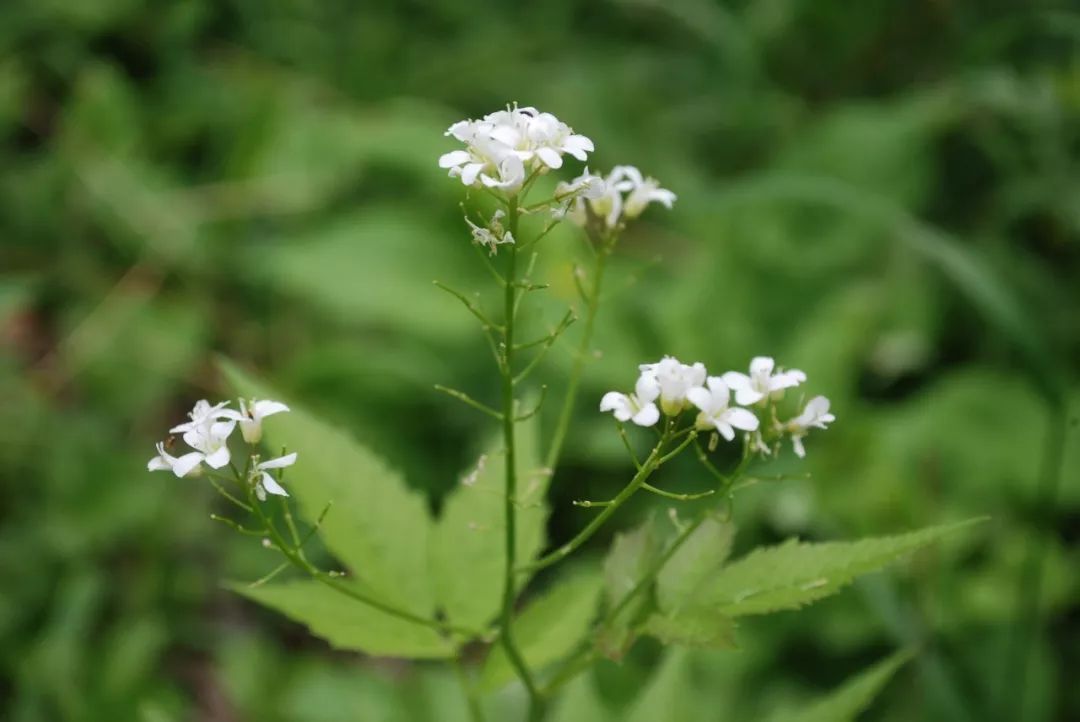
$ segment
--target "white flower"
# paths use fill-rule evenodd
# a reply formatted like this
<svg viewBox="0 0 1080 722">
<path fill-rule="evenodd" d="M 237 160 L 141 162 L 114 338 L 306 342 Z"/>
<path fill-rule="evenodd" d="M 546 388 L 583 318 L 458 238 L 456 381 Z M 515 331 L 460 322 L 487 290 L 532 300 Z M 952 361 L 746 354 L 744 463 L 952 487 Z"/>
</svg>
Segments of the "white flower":
<svg viewBox="0 0 1080 722">
<path fill-rule="evenodd" d="M 487 228 L 478 226 L 465 216 L 465 220 L 470 229 L 474 242 L 480 245 L 488 247 L 491 254 L 495 253 L 498 245 L 515 243 L 515 239 L 509 231 L 505 231 L 500 221 L 506 214 L 500 209 L 495 211 Z"/>
<path fill-rule="evenodd" d="M 548 167 L 554 169 L 560 168 L 562 164 L 562 154 L 566 153 L 582 161 L 586 160 L 588 153 L 595 149 L 591 140 L 585 136 L 576 133 L 567 125 L 550 113 L 539 113 L 534 116 L 526 127 L 526 135 L 538 158 Z"/>
<path fill-rule="evenodd" d="M 641 372 L 655 378 L 660 388 L 660 405 L 665 414 L 675 416 L 683 411 L 687 404 L 687 393 L 690 389 L 703 386 L 707 373 L 705 366 L 699 362 L 692 365 L 687 365 L 670 356 L 665 356 L 661 361 L 651 364 L 644 364 L 639 367 Z"/>
<path fill-rule="evenodd" d="M 775 362 L 771 357 L 756 357 L 750 362 L 750 375 L 732 371 L 723 374 L 723 379 L 728 386 L 735 391 L 737 404 L 751 405 L 766 398 L 779 398 L 785 389 L 795 387 L 806 380 L 806 374 L 799 370 L 778 371 L 774 374 Z"/>
<path fill-rule="evenodd" d="M 611 182 L 615 184 L 618 190 L 629 194 L 624 201 L 622 213 L 624 217 L 631 219 L 635 218 L 641 214 L 650 203 L 658 202 L 670 210 L 677 197 L 674 193 L 659 186 L 659 182 L 651 177 L 645 178 L 635 166 L 617 166 L 613 169 Z"/>
<path fill-rule="evenodd" d="M 200 452 L 196 451 L 185 454 L 179 457 L 174 457 L 166 451 L 164 442 L 158 442 L 156 446 L 158 455 L 149 461 L 147 467 L 149 471 L 162 470 L 171 470 L 179 479 L 194 471 L 204 459 L 204 455 Z"/>
<path fill-rule="evenodd" d="M 255 492 L 258 500 L 265 501 L 267 493 L 280 496 L 289 496 L 285 489 L 275 480 L 268 470 L 288 467 L 294 464 L 298 454 L 294 452 L 286 455 L 258 463 L 252 472 L 252 476 L 255 480 Z"/>
<path fill-rule="evenodd" d="M 577 204 L 580 199 L 597 200 L 605 194 L 606 185 L 602 177 L 590 173 L 587 166 L 583 173 L 569 182 L 562 181 L 557 184 L 554 196 L 555 204 L 550 212 L 555 219 L 562 219 L 568 212 L 571 206 Z"/>
<path fill-rule="evenodd" d="M 229 402 L 224 402 L 211 406 L 207 400 L 199 400 L 188 415 L 191 420 L 170 429 L 170 433 L 183 433 L 207 426 L 209 424 L 222 418 L 230 418 L 236 413 L 225 408 Z"/>
<path fill-rule="evenodd" d="M 270 400 L 251 400 L 250 405 L 243 399 L 239 400 L 240 412 L 230 412 L 224 417 L 238 421 L 244 440 L 250 444 L 256 444 L 260 442 L 262 437 L 262 422 L 264 418 L 278 413 L 290 411 L 289 407 L 283 403 Z"/>
<path fill-rule="evenodd" d="M 592 213 L 602 219 L 607 228 L 614 229 L 623 221 L 635 218 L 641 214 L 650 203 L 657 202 L 670 209 L 676 198 L 675 194 L 668 190 L 660 188 L 658 181 L 650 177 L 645 179 L 639 170 L 632 166 L 616 166 L 604 179 L 603 192 L 588 200 L 577 199 L 569 215 L 570 220 L 583 227 L 587 222 L 588 217 L 584 204 L 588 202 Z"/>
<path fill-rule="evenodd" d="M 630 395 L 617 392 L 607 392 L 600 401 L 600 412 L 606 412 L 611 411 L 616 419 L 622 422 L 629 420 L 640 426 L 646 427 L 654 425 L 659 419 L 659 410 L 654 402 L 660 394 L 660 387 L 654 376 L 642 374 L 636 383 L 634 393 Z"/>
<path fill-rule="evenodd" d="M 688 390 L 687 397 L 700 411 L 695 424 L 700 429 L 715 429 L 728 441 L 734 440 L 736 428 L 745 431 L 754 431 L 758 429 L 759 419 L 751 412 L 742 408 L 729 406 L 730 398 L 730 389 L 721 377 L 708 377 L 707 382 L 708 388 L 696 387 Z"/>
<path fill-rule="evenodd" d="M 206 464 L 215 469 L 221 468 L 228 464 L 231 457 L 227 442 L 228 438 L 236 426 L 237 422 L 231 419 L 226 421 L 213 421 L 189 430 L 184 433 L 183 438 L 186 443 L 201 453 Z"/>
<path fill-rule="evenodd" d="M 486 115 L 482 119 L 458 121 L 444 133 L 464 143 L 467 148 L 443 154 L 439 160 L 440 167 L 448 169 L 450 177 L 460 177 L 464 185 L 477 187 L 481 185 L 513 193 L 520 189 L 528 174 L 562 167 L 562 154 L 569 154 L 582 161 L 593 148 L 592 140 L 575 132 L 551 113 L 541 113 L 535 108 L 514 106 Z"/>
<path fill-rule="evenodd" d="M 816 396 L 809 400 L 801 413 L 796 417 L 790 420 L 784 425 L 784 429 L 790 433 L 792 438 L 792 444 L 796 454 L 800 457 L 805 457 L 805 451 L 802 440 L 809 432 L 811 428 L 826 429 L 828 424 L 835 420 L 835 416 L 829 412 L 830 402 L 825 396 Z"/>
</svg>

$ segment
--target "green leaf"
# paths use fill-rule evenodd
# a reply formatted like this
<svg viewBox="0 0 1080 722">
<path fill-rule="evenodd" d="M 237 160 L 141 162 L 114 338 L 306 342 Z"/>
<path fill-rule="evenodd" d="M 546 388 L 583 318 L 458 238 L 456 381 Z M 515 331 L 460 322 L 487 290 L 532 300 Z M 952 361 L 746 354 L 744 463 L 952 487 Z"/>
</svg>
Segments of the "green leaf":
<svg viewBox="0 0 1080 722">
<path fill-rule="evenodd" d="M 931 527 L 900 535 L 864 539 L 852 542 L 802 543 L 793 539 L 778 546 L 759 549 L 725 567 L 702 588 L 701 605 L 728 616 L 762 614 L 780 610 L 797 609 L 836 592 L 859 575 L 879 569 L 913 551 L 980 520 L 969 520 L 960 523 Z"/>
<path fill-rule="evenodd" d="M 481 629 L 500 611 L 505 560 L 504 523 L 505 458 L 500 440 L 493 443 L 473 467 L 464 474 L 461 483 L 447 498 L 442 514 L 430 538 L 431 572 L 437 601 L 452 622 Z M 516 524 L 518 559 L 521 564 L 532 561 L 544 545 L 544 531 L 548 509 L 544 501 L 550 476 L 541 471 L 538 424 L 531 420 L 518 426 L 517 448 L 518 503 Z"/>
<path fill-rule="evenodd" d="M 710 516 L 695 530 L 665 564 L 658 575 L 657 597 L 660 609 L 666 613 L 674 613 L 692 601 L 698 588 L 720 568 L 730 553 L 735 530 L 732 525 Z"/>
<path fill-rule="evenodd" d="M 657 560 L 660 550 L 651 518 L 632 531 L 616 534 L 610 551 L 604 562 L 604 586 L 606 605 L 611 608 L 618 604 L 637 584 Z M 611 659 L 621 659 L 633 642 L 632 624 L 652 602 L 648 594 L 641 594 L 614 618 L 608 621 L 597 635 L 597 644 L 600 650 Z"/>
<path fill-rule="evenodd" d="M 776 715 L 772 718 L 774 722 L 854 722 L 860 713 L 865 711 L 898 669 L 910 659 L 912 654 L 906 650 L 893 655 L 846 681 L 842 686 L 808 706 L 804 705 L 796 709 Z"/>
<path fill-rule="evenodd" d="M 658 671 L 624 718 L 628 722 L 655 722 L 659 720 L 677 720 L 684 722 L 703 720 L 707 718 L 715 719 L 715 710 L 703 709 L 699 702 L 699 697 L 692 685 L 691 672 L 691 659 L 687 650 L 673 649 L 668 651 Z"/>
<path fill-rule="evenodd" d="M 528 606 L 513 624 L 514 638 L 527 665 L 534 671 L 567 656 L 586 635 L 595 613 L 600 589 L 600 578 L 590 570 L 570 573 Z M 488 690 L 494 690 L 513 679 L 514 673 L 502 645 L 493 647 L 485 663 L 480 680 L 481 686 Z"/>
<path fill-rule="evenodd" d="M 455 652 L 453 646 L 433 629 L 398 618 L 357 601 L 319 582 L 311 580 L 301 580 L 287 583 L 255 587 L 244 585 L 231 585 L 234 591 L 275 610 L 304 625 L 315 635 L 325 640 L 336 648 L 361 651 L 372 655 L 414 658 L 447 658 Z"/>
<path fill-rule="evenodd" d="M 701 609 L 691 609 L 672 614 L 654 614 L 649 617 L 641 628 L 641 632 L 659 639 L 662 643 L 710 648 L 733 649 L 737 647 L 735 639 L 735 625 L 731 618 L 709 610 Z"/>
<path fill-rule="evenodd" d="M 274 416 L 263 424 L 266 444 L 276 455 L 283 446 L 298 453 L 298 460 L 285 476 L 285 486 L 298 502 L 304 517 L 312 523 L 329 503 L 333 503 L 318 532 L 328 548 L 372 592 L 389 603 L 421 615 L 431 615 L 435 609 L 429 578 L 428 542 L 431 523 L 424 497 L 408 489 L 401 475 L 389 469 L 382 460 L 337 427 L 322 422 L 290 401 L 291 412 Z M 244 397 L 283 399 L 283 395 L 249 377 L 229 363 L 221 363 L 230 384 Z"/>
</svg>

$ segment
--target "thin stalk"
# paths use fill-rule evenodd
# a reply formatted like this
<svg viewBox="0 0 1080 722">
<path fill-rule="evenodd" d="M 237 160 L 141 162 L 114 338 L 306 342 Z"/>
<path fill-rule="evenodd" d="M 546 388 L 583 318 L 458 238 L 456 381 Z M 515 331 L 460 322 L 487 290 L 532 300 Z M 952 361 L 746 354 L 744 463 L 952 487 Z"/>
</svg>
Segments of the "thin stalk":
<svg viewBox="0 0 1080 722">
<path fill-rule="evenodd" d="M 516 288 L 516 248 L 509 244 L 507 251 L 504 297 L 504 327 L 503 409 L 502 415 L 505 456 L 505 488 L 504 498 L 505 560 L 500 641 L 512 666 L 528 692 L 530 721 L 539 720 L 543 712 L 542 700 L 528 668 L 514 640 L 512 629 L 514 605 L 517 593 L 515 586 L 516 562 L 516 459 L 514 381 L 513 365 L 515 317 L 517 307 Z M 508 231 L 517 238 L 519 213 L 518 199 L 515 195 L 508 203 Z"/>
<path fill-rule="evenodd" d="M 470 678 L 461 661 L 460 658 L 453 658 L 453 666 L 458 680 L 466 699 L 471 721 L 474 722 L 485 722 L 485 716 L 475 686 Z"/>
<path fill-rule="evenodd" d="M 444 634 L 450 632 L 472 637 L 477 635 L 477 631 L 460 627 L 411 613 L 369 596 L 345 584 L 314 566 L 304 557 L 292 549 L 257 502 L 249 488 L 249 502 L 273 543 L 278 549 L 293 565 L 302 570 L 321 583 L 351 598 L 392 616 L 434 629 Z M 238 470 L 232 467 L 238 481 L 242 479 Z"/>
<path fill-rule="evenodd" d="M 591 285 L 587 292 L 584 329 L 571 370 L 565 395 L 545 461 L 545 468 L 554 469 L 561 454 L 576 401 L 580 380 L 591 343 L 600 299 L 600 293 L 608 259 L 614 247 L 614 239 L 605 240 L 596 257 L 596 264 Z"/>
<path fill-rule="evenodd" d="M 668 548 L 638 582 L 612 608 L 596 626 L 597 630 L 610 623 L 632 602 L 635 597 L 648 587 L 661 571 L 666 564 L 691 535 L 704 521 L 708 515 L 703 513 L 693 523 L 682 529 Z M 595 661 L 597 657 L 595 647 L 590 644 L 583 646 L 563 664 L 544 688 L 544 694 L 550 694 L 558 688 L 571 680 Z"/>
<path fill-rule="evenodd" d="M 570 541 L 549 554 L 522 568 L 522 571 L 537 571 L 564 559 L 576 550 L 596 532 L 645 482 L 651 474 L 659 465 L 661 449 L 669 438 L 669 433 L 665 432 L 630 482 L 611 500 L 595 518 Z"/>
</svg>

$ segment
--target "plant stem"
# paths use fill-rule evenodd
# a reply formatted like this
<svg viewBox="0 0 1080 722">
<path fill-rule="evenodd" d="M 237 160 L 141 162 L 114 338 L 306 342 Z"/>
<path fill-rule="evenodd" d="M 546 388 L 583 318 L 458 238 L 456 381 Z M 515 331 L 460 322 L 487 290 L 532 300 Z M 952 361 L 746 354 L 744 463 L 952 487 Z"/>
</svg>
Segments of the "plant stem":
<svg viewBox="0 0 1080 722">
<path fill-rule="evenodd" d="M 466 699 L 469 712 L 472 722 L 485 722 L 484 712 L 475 688 L 460 658 L 454 658 L 452 664 L 461 687 Z"/>
<path fill-rule="evenodd" d="M 500 640 L 511 664 L 528 692 L 530 722 L 542 717 L 542 701 L 529 670 L 514 641 L 512 630 L 513 613 L 516 596 L 515 580 L 516 552 L 516 464 L 514 381 L 513 363 L 516 298 L 516 248 L 512 244 L 507 247 L 506 285 L 504 291 L 504 320 L 503 409 L 502 414 L 505 455 L 505 491 L 504 495 L 505 561 Z M 518 238 L 519 198 L 515 196 L 509 200 L 507 219 L 509 233 Z"/>
<path fill-rule="evenodd" d="M 635 597 L 648 587 L 671 558 L 708 516 L 706 512 L 682 530 L 665 551 L 629 592 L 620 599 L 596 626 L 599 629 L 610 623 L 632 602 Z M 596 651 L 592 644 L 587 644 L 581 648 L 563 664 L 562 668 L 555 674 L 544 689 L 544 694 L 550 694 L 559 687 L 573 679 L 596 659 Z"/>
<path fill-rule="evenodd" d="M 583 334 L 581 338 L 569 377 L 567 389 L 545 461 L 545 468 L 553 470 L 559 459 L 565 441 L 578 392 L 580 380 L 591 342 L 600 299 L 600 294 L 607 261 L 614 247 L 614 238 L 603 240 L 596 258 L 596 263 L 591 286 L 586 301 L 586 308 Z"/>
<path fill-rule="evenodd" d="M 293 550 L 277 529 L 270 518 L 264 513 L 253 494 L 249 489 L 249 501 L 253 510 L 263 524 L 273 543 L 289 562 L 323 584 L 351 598 L 392 616 L 433 629 L 443 634 L 454 633 L 470 637 L 479 636 L 476 630 L 467 629 L 418 615 L 395 607 L 388 603 L 367 595 L 339 581 L 311 564 L 302 554 Z M 233 470 L 239 482 L 242 478 L 234 467 Z"/>
<path fill-rule="evenodd" d="M 570 541 L 547 555 L 524 567 L 521 571 L 537 571 L 566 558 L 592 536 L 644 483 L 660 464 L 662 447 L 670 439 L 670 431 L 665 431 L 658 442 L 629 483 L 603 509 L 589 524 Z"/>
</svg>

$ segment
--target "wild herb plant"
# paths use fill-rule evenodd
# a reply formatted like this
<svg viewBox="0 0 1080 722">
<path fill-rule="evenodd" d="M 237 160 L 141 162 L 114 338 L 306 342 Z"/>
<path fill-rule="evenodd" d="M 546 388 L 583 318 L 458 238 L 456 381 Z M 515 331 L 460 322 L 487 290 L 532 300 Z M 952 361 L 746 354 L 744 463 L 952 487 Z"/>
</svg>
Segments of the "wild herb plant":
<svg viewBox="0 0 1080 722">
<path fill-rule="evenodd" d="M 614 418 L 613 431 L 626 449 L 628 482 L 612 499 L 575 501 L 595 515 L 574 537 L 550 549 L 544 541 L 548 490 L 557 482 L 561 450 L 574 421 L 580 378 L 593 353 L 593 334 L 604 295 L 605 269 L 625 230 L 652 204 L 671 208 L 677 196 L 632 166 L 616 166 L 603 177 L 587 170 L 552 187 L 547 176 L 562 169 L 566 155 L 585 162 L 594 144 L 551 114 L 513 105 L 479 119 L 457 122 L 445 133 L 465 146 L 442 155 L 438 165 L 490 204 L 480 217 L 466 210 L 464 221 L 500 300 L 497 312 L 484 307 L 480 298 L 435 282 L 478 320 L 493 358 L 499 403 L 493 406 L 449 385 L 435 387 L 498 425 L 497 441 L 466 474 L 435 517 L 395 472 L 343 432 L 273 398 L 277 393 L 225 363 L 225 372 L 241 395 L 236 409 L 199 400 L 186 421 L 171 429 L 191 450 L 178 451 L 176 435 L 159 444 L 148 469 L 207 479 L 237 510 L 237 516 L 213 518 L 281 553 L 282 562 L 261 579 L 234 589 L 302 623 L 335 646 L 383 656 L 453 661 L 475 720 L 484 719 L 483 695 L 516 679 L 528 695 L 528 720 L 543 720 L 547 703 L 561 687 L 602 658 L 621 659 L 642 635 L 676 646 L 734 648 L 738 617 L 798 609 L 956 528 L 957 524 L 850 542 L 807 544 L 795 540 L 756 550 L 731 563 L 734 503 L 740 490 L 761 480 L 756 464 L 789 453 L 805 457 L 805 439 L 835 421 L 826 396 L 805 394 L 807 374 L 761 355 L 751 358 L 747 372 L 712 373 L 701 361 L 686 365 L 671 354 L 636 368 L 632 392 L 610 391 L 592 404 Z M 573 273 L 580 302 L 544 333 L 528 337 L 522 327 L 523 309 L 548 287 L 534 276 L 547 234 L 561 222 L 578 226 L 593 265 Z M 638 493 L 653 494 L 671 503 L 667 523 L 648 522 L 616 537 L 601 570 L 574 555 Z M 531 381 L 546 355 L 580 319 L 583 327 L 550 432 L 539 433 L 548 389 Z M 845 719 L 855 714 L 904 659 L 901 655 L 881 664 L 808 711 L 808 719 Z M 700 490 L 681 494 L 664 488 L 662 469 L 682 454 L 691 454 L 701 469 Z M 316 533 L 341 567 L 328 571 L 314 562 L 305 547 Z M 688 516 L 679 512 L 680 503 L 707 500 L 716 502 Z M 238 426 L 245 447 L 239 455 L 229 444 Z M 290 582 L 276 579 L 291 567 L 303 574 Z M 550 567 L 560 567 L 533 586 L 533 576 Z M 484 650 L 481 665 L 472 665 L 478 646 Z"/>
</svg>

